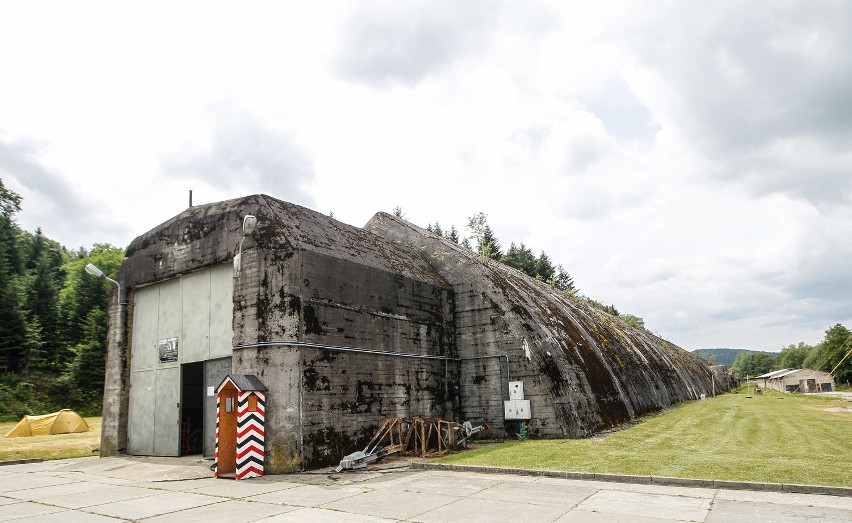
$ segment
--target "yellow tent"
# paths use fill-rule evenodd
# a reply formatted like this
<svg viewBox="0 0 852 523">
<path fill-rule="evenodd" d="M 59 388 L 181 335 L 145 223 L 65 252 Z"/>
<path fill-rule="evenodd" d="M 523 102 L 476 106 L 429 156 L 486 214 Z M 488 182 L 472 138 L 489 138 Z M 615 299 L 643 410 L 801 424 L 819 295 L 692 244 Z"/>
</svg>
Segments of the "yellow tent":
<svg viewBox="0 0 852 523">
<path fill-rule="evenodd" d="M 24 416 L 5 437 L 19 437 L 84 432 L 92 430 L 81 416 L 72 410 L 68 409 L 64 409 L 55 413 L 37 416 Z"/>
</svg>

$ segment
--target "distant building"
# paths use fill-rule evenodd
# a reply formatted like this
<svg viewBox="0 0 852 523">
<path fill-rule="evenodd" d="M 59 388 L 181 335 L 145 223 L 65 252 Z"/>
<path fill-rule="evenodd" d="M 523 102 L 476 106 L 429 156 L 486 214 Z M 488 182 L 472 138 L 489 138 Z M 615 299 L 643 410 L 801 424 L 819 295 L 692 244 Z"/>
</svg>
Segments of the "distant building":
<svg viewBox="0 0 852 523">
<path fill-rule="evenodd" d="M 830 392 L 834 390 L 835 383 L 833 378 L 829 373 L 817 370 L 807 369 L 785 369 L 771 373 L 771 375 L 765 378 L 761 377 L 764 382 L 764 387 L 782 392 L 788 392 L 792 393 L 799 392 L 805 393 Z"/>
<path fill-rule="evenodd" d="M 765 388 L 769 388 L 769 380 L 777 376 L 789 372 L 795 369 L 786 368 L 784 369 L 772 371 L 752 378 L 751 379 L 759 386 Z"/>
</svg>

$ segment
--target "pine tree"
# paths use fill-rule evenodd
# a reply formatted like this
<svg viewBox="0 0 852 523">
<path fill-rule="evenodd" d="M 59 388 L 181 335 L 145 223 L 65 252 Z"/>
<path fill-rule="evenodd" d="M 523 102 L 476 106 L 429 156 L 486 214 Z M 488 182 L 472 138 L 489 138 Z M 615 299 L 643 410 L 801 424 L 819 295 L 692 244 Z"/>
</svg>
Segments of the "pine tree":
<svg viewBox="0 0 852 523">
<path fill-rule="evenodd" d="M 496 252 L 492 244 L 497 240 L 493 238 L 493 233 L 487 223 L 487 214 L 480 212 L 468 218 L 467 230 L 471 233 L 470 239 L 474 240 L 475 249 L 483 262 L 487 265 L 491 259 L 496 259 L 495 255 L 499 250 L 499 244 L 497 245 L 498 249 Z"/>
<path fill-rule="evenodd" d="M 27 330 L 40 338 L 32 340 L 28 345 L 51 355 L 49 363 L 56 368 L 61 366 L 61 324 L 59 306 L 59 292 L 64 280 L 63 264 L 67 256 L 65 250 L 57 243 L 43 236 L 40 227 L 34 236 L 28 233 L 21 233 L 29 245 L 29 253 L 26 261 L 27 273 L 25 277 L 24 304 L 26 323 L 38 327 Z"/>
<path fill-rule="evenodd" d="M 17 193 L 6 188 L 1 179 L 0 180 L 0 212 L 3 216 L 10 217 L 20 211 L 21 207 L 20 206 L 22 199 Z"/>
<path fill-rule="evenodd" d="M 25 322 L 25 332 L 24 353 L 23 357 L 24 363 L 22 367 L 28 372 L 33 371 L 43 371 L 51 368 L 51 355 L 44 338 L 42 327 L 38 318 L 34 318 Z"/>
<path fill-rule="evenodd" d="M 5 188 L 0 178 L 0 278 L 11 278 L 12 275 L 20 273 L 22 268 L 19 263 L 18 246 L 18 228 L 14 221 L 14 215 L 20 211 L 21 198 L 18 194 Z"/>
<path fill-rule="evenodd" d="M 18 250 L 19 232 L 13 216 L 20 210 L 21 197 L 13 191 L 6 189 L 0 179 L 0 368 L 8 372 L 17 371 L 25 365 L 26 340 L 24 319 L 22 313 L 20 294 L 20 276 L 23 268 Z"/>
<path fill-rule="evenodd" d="M 83 340 L 72 348 L 74 356 L 69 368 L 68 381 L 72 386 L 73 401 L 77 405 L 88 405 L 100 395 L 103 386 L 105 366 L 107 313 L 102 309 L 94 309 L 89 312 L 84 323 Z"/>
<path fill-rule="evenodd" d="M 459 243 L 459 236 L 458 231 L 455 225 L 451 225 L 450 231 L 447 233 L 445 233 L 445 237 L 450 240 L 457 244 Z"/>
<path fill-rule="evenodd" d="M 490 226 L 486 224 L 483 230 L 483 233 L 479 245 L 479 255 L 498 261 L 500 261 L 502 257 L 501 247 L 499 241 L 494 234 Z"/>
<path fill-rule="evenodd" d="M 557 270 L 554 287 L 560 290 L 573 294 L 577 293 L 578 291 L 571 276 L 566 272 L 561 264 L 557 266 Z"/>
<path fill-rule="evenodd" d="M 59 295 L 65 343 L 69 348 L 86 341 L 85 332 L 87 318 L 93 309 L 106 310 L 112 287 L 107 281 L 92 277 L 84 272 L 86 263 L 92 263 L 101 269 L 110 277 L 115 278 L 123 258 L 123 251 L 107 244 L 95 244 L 90 252 L 84 256 L 71 260 L 65 265 L 66 277 L 65 284 Z"/>
<path fill-rule="evenodd" d="M 512 242 L 506 254 L 501 260 L 501 262 L 514 268 L 519 270 L 532 277 L 536 277 L 536 259 L 531 250 L 525 246 L 522 241 L 518 247 Z"/>
<path fill-rule="evenodd" d="M 19 295 L 15 279 L 0 277 L 0 369 L 9 372 L 15 372 L 22 369 L 25 365 L 26 349 L 25 324 L 21 309 Z"/>
<path fill-rule="evenodd" d="M 553 282 L 555 275 L 555 268 L 548 255 L 542 250 L 539 256 L 535 263 L 535 277 L 545 282 Z"/>
</svg>

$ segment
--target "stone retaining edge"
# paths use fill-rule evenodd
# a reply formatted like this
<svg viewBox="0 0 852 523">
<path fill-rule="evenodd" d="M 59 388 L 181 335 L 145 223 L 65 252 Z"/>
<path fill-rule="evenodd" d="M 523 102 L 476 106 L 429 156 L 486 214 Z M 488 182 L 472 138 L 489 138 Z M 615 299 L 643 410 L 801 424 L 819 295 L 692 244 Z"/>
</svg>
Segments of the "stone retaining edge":
<svg viewBox="0 0 852 523">
<path fill-rule="evenodd" d="M 852 488 L 848 487 L 753 482 L 666 477 L 597 473 L 555 471 L 543 470 L 511 468 L 414 462 L 410 465 L 415 469 L 434 470 L 447 470 L 451 471 L 550 477 L 566 479 L 661 485 L 739 490 L 768 491 L 805 494 L 818 494 L 848 497 L 852 497 Z"/>
</svg>

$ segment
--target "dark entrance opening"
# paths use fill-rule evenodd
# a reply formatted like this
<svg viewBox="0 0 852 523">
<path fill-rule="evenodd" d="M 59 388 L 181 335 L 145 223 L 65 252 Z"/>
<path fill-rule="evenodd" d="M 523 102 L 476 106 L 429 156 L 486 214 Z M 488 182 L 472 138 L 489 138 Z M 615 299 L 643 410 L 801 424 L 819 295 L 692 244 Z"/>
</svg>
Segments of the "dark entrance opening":
<svg viewBox="0 0 852 523">
<path fill-rule="evenodd" d="M 181 418 L 180 441 L 180 455 L 199 454 L 203 449 L 203 432 L 204 366 L 203 362 L 182 364 L 181 368 L 182 384 L 181 388 Z"/>
</svg>

